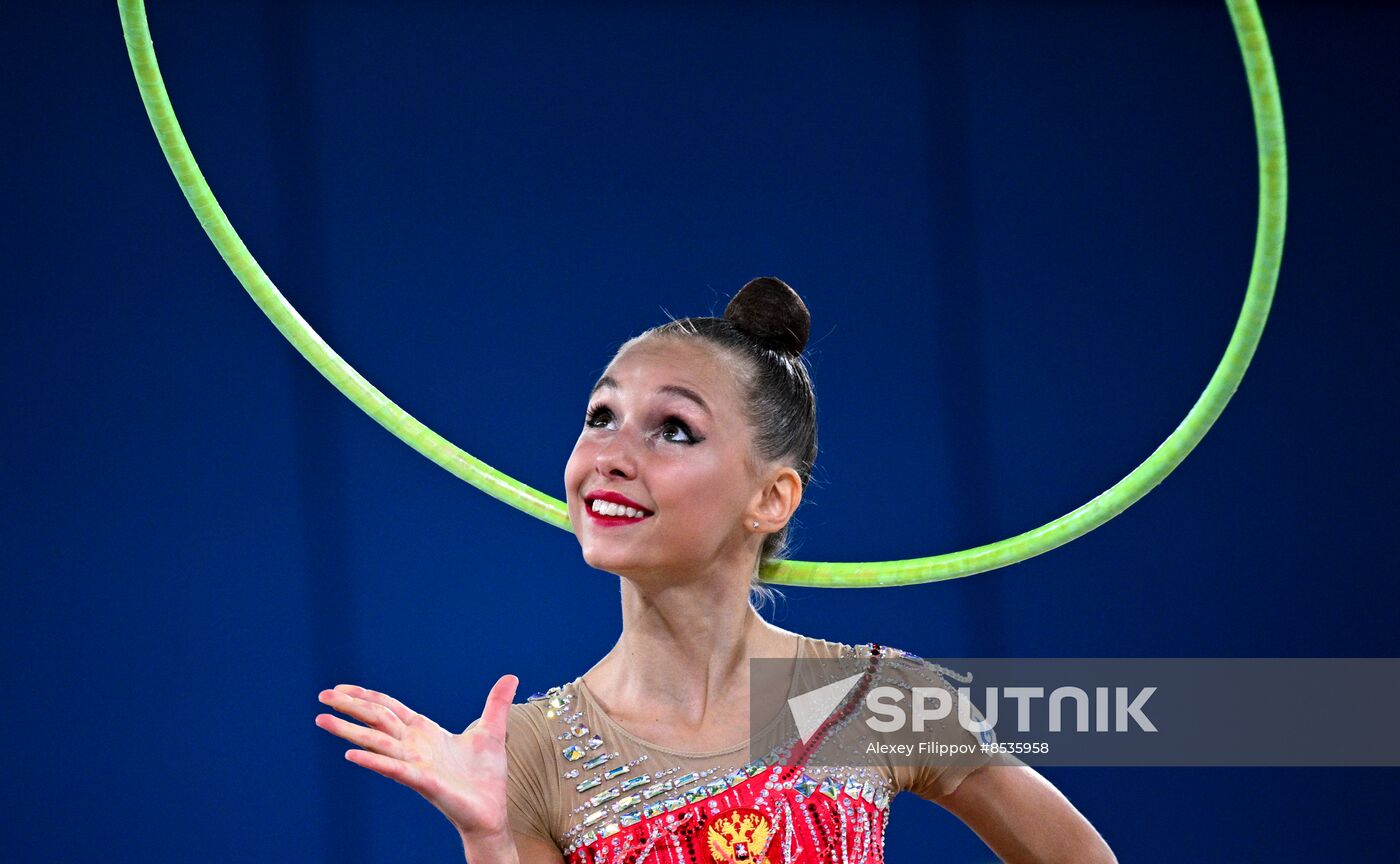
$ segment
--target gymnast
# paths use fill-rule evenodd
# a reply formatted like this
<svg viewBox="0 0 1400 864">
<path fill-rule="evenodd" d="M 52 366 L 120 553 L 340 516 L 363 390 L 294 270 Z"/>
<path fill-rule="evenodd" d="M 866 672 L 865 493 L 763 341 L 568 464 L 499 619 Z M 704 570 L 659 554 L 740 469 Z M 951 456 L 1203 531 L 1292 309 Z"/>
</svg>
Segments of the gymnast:
<svg viewBox="0 0 1400 864">
<path fill-rule="evenodd" d="M 966 760 L 886 758 L 864 766 L 810 768 L 787 749 L 750 761 L 750 658 L 868 659 L 874 680 L 907 684 L 939 680 L 907 653 L 876 643 L 854 646 L 792 633 L 764 621 L 754 601 L 773 589 L 759 581 L 760 564 L 784 554 L 790 520 L 801 501 L 817 452 L 815 395 L 802 354 L 811 325 L 806 305 L 788 285 L 773 277 L 745 284 L 721 317 L 673 319 L 624 343 L 594 387 L 584 424 L 565 470 L 568 514 L 587 564 L 620 577 L 623 627 L 614 649 L 576 679 L 512 705 L 519 678 L 504 674 L 489 691 L 481 717 L 455 735 L 386 694 L 345 683 L 320 693 L 320 701 L 365 726 L 323 712 L 317 725 L 359 747 L 345 758 L 416 790 L 442 812 L 457 830 L 471 864 L 571 862 L 758 862 L 814 864 L 882 861 L 890 797 L 905 790 L 942 805 L 974 831 L 1007 862 L 1101 862 L 1117 860 L 1101 837 L 1062 794 L 1030 767 L 984 754 Z M 977 737 L 951 720 L 937 729 L 942 740 L 976 746 Z"/>
<path fill-rule="evenodd" d="M 155 56 L 142 0 L 117 0 L 134 77 L 158 142 L 188 202 L 214 245 L 255 303 L 320 373 L 384 427 L 457 476 L 524 512 L 574 531 L 587 563 L 621 578 L 623 629 L 613 650 L 577 678 L 513 705 L 517 676 L 503 674 L 489 691 L 482 715 L 455 735 L 385 694 L 346 684 L 321 692 L 320 701 L 365 725 L 320 713 L 316 724 L 356 745 L 345 758 L 419 791 L 451 821 L 471 862 L 753 862 L 882 862 L 890 797 L 904 790 L 936 802 L 960 818 L 1006 861 L 1113 861 L 1112 851 L 1068 801 L 1030 767 L 994 756 L 983 759 L 896 761 L 839 768 L 804 763 L 808 744 L 781 746 L 756 759 L 748 750 L 750 659 L 793 660 L 787 694 L 797 693 L 800 660 L 865 662 L 857 696 L 876 681 L 906 687 L 942 684 L 939 672 L 905 652 L 876 643 L 852 646 L 784 631 L 763 621 L 754 603 L 775 583 L 829 587 L 891 586 L 954 578 L 1003 567 L 1060 546 L 1113 518 L 1161 482 L 1203 438 L 1239 386 L 1261 336 L 1277 283 L 1286 224 L 1287 162 L 1280 99 L 1268 43 L 1254 0 L 1225 0 L 1245 64 L 1258 144 L 1259 207 L 1254 258 L 1243 308 L 1221 363 L 1184 420 L 1144 462 L 1104 493 L 1050 523 L 986 546 L 918 559 L 865 563 L 785 561 L 787 526 L 802 497 L 816 454 L 815 400 L 802 356 L 810 326 L 806 306 L 779 279 L 755 279 L 732 300 L 723 318 L 690 318 L 661 325 L 623 344 L 595 388 L 582 432 L 566 468 L 567 503 L 557 501 L 492 468 L 434 433 L 386 397 L 336 354 L 284 298 L 244 245 L 204 179 L 176 119 Z M 962 724 L 948 722 L 937 730 L 949 746 L 979 743 Z M 812 742 L 841 727 L 822 725 Z"/>
</svg>

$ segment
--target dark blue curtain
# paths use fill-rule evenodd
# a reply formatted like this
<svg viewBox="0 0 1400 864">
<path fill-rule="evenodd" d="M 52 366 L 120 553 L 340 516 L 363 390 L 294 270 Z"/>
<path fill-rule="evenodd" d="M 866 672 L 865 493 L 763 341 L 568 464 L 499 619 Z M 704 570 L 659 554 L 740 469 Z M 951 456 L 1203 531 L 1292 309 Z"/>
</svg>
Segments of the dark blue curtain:
<svg viewBox="0 0 1400 864">
<path fill-rule="evenodd" d="M 810 358 L 819 396 L 821 456 L 794 534 L 801 560 L 898 560 L 982 544 L 1043 524 L 1103 491 L 1147 457 L 1188 411 L 1225 349 L 1250 271 L 1256 201 L 1254 133 L 1236 39 L 1222 3 L 851 3 L 561 4 L 153 2 L 149 18 L 173 101 L 212 188 L 262 266 L 328 342 L 402 407 L 485 461 L 556 497 L 592 383 L 622 340 L 672 315 L 715 314 L 749 277 L 777 274 L 803 294 L 814 316 Z M 587 568 L 572 536 L 504 507 L 423 459 L 354 408 L 293 351 L 242 292 L 191 215 L 156 146 L 128 67 L 115 4 L 24 4 L 5 16 L 3 296 L 5 651 L 4 844 L 15 861 L 450 861 L 462 853 L 449 825 L 414 793 L 342 760 L 340 742 L 314 726 L 318 690 L 346 680 L 385 690 L 454 729 L 474 720 L 495 677 L 514 671 L 526 693 L 578 676 L 610 647 L 620 625 L 616 577 Z M 790 589 L 772 617 L 789 630 L 941 656 L 1394 656 L 1395 293 L 1397 13 L 1389 4 L 1263 3 L 1289 131 L 1290 223 L 1276 305 L 1248 377 L 1215 428 L 1175 474 L 1129 511 L 1079 541 L 1018 566 L 949 583 L 866 591 Z M 1382 860 L 1397 841 L 1395 769 L 1045 769 L 1125 860 Z M 988 861 L 982 842 L 935 805 L 902 795 L 888 836 L 889 860 Z M 1302 698 L 1331 699 L 1323 680 Z"/>
</svg>

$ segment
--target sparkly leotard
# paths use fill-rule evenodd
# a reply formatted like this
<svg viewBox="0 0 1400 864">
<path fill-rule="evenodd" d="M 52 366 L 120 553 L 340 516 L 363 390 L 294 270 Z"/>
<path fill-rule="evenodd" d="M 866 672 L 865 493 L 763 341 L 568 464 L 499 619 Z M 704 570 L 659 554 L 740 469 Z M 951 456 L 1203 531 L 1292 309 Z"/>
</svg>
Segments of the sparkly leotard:
<svg viewBox="0 0 1400 864">
<path fill-rule="evenodd" d="M 869 864 L 884 861 L 884 838 L 891 796 L 906 790 L 930 800 L 951 791 L 987 757 L 973 757 L 958 764 L 918 764 L 875 758 L 858 767 L 833 768 L 809 766 L 804 756 L 831 724 L 839 724 L 849 710 L 837 710 L 806 744 L 794 739 L 762 758 L 751 760 L 747 743 L 720 752 L 682 753 L 641 740 L 615 723 L 599 706 L 581 677 L 511 706 L 508 724 L 509 816 L 513 830 L 556 844 L 569 864 L 708 864 L 734 862 L 761 864 Z M 875 684 L 928 685 L 929 678 L 910 677 L 912 654 L 874 644 L 852 646 L 803 636 L 799 642 L 797 658 L 855 658 L 866 670 L 850 701 Z M 953 722 L 936 728 L 941 741 L 976 744 L 978 738 Z"/>
</svg>

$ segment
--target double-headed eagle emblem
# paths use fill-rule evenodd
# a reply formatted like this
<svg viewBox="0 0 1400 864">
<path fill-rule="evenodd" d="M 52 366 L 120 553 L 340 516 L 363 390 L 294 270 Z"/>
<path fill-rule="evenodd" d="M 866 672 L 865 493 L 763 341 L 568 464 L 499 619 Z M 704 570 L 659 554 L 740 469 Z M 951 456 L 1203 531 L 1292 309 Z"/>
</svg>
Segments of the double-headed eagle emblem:
<svg viewBox="0 0 1400 864">
<path fill-rule="evenodd" d="M 709 849 L 715 862 L 720 864 L 770 864 L 766 854 L 772 830 L 769 819 L 762 812 L 749 808 L 737 808 L 716 816 L 710 821 L 707 832 Z"/>
</svg>

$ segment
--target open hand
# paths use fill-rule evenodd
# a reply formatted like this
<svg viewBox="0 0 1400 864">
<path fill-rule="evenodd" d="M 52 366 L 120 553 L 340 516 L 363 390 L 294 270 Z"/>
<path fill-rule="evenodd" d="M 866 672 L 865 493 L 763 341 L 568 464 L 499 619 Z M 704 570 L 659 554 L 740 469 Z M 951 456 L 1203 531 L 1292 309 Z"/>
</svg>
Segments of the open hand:
<svg viewBox="0 0 1400 864">
<path fill-rule="evenodd" d="M 368 725 L 362 726 L 322 712 L 314 720 L 319 727 L 364 748 L 347 750 L 344 758 L 416 790 L 447 817 L 463 837 L 509 837 L 506 790 L 507 764 L 505 746 L 508 711 L 520 679 L 513 675 L 504 675 L 491 687 L 480 719 L 459 734 L 452 734 L 428 718 L 411 710 L 391 696 L 354 685 L 342 684 L 319 693 L 319 701 Z"/>
</svg>

